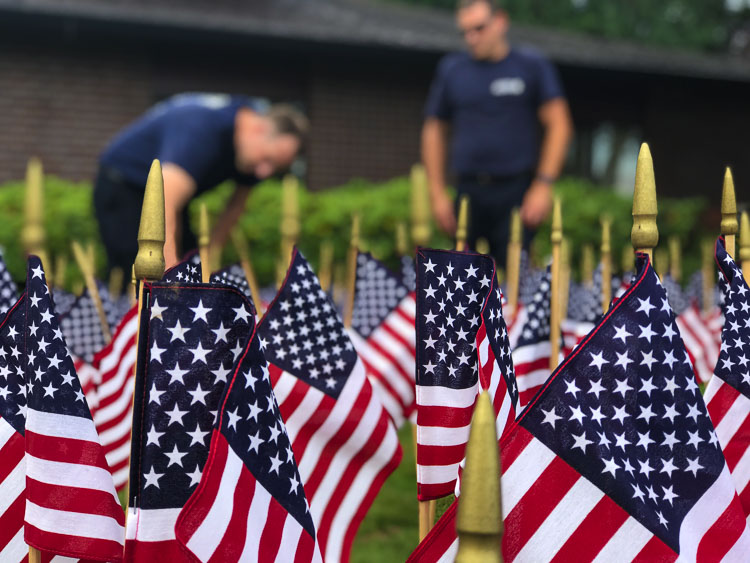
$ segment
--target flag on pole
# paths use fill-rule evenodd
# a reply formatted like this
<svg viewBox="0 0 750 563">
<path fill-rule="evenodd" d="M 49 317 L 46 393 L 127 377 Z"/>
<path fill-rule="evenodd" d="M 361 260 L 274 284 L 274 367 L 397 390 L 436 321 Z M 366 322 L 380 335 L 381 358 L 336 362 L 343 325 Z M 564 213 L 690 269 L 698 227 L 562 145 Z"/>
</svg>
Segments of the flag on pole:
<svg viewBox="0 0 750 563">
<path fill-rule="evenodd" d="M 175 529 L 177 540 L 201 561 L 268 561 L 301 562 L 322 561 L 316 541 L 315 529 L 289 438 L 272 391 L 267 365 L 256 336 L 254 335 L 225 389 L 212 436 L 208 460 L 199 485 L 180 513 Z"/>
<path fill-rule="evenodd" d="M 638 279 L 586 339 L 554 373 L 500 443 L 503 466 L 502 482 L 504 523 L 503 552 L 504 561 L 604 561 L 745 560 L 750 550 L 750 533 L 728 468 L 692 372 L 664 291 L 645 254 L 638 257 Z M 454 504 L 409 560 L 428 562 L 449 559 L 456 549 Z"/>
<path fill-rule="evenodd" d="M 130 456 L 130 481 L 125 556 L 126 561 L 189 560 L 187 553 L 180 548 L 175 538 L 175 523 L 179 513 L 199 482 L 208 454 L 209 441 L 224 387 L 249 338 L 253 320 L 250 305 L 241 293 L 234 288 L 201 284 L 159 282 L 142 284 L 143 301 L 133 413 L 133 437 Z"/>
<path fill-rule="evenodd" d="M 502 317 L 501 294 L 497 287 L 493 260 L 487 256 L 460 252 L 420 249 L 417 254 L 417 477 L 419 501 L 439 498 L 453 492 L 467 441 L 472 412 L 479 389 L 489 389 L 498 418 L 498 435 L 502 433 L 508 421 L 514 419 L 517 396 L 505 324 Z"/>
<path fill-rule="evenodd" d="M 245 273 L 242 267 L 239 263 L 234 263 L 212 274 L 210 280 L 213 283 L 220 283 L 232 286 L 240 290 L 251 303 L 252 301 L 252 296 L 249 284 L 246 278 Z"/>
<path fill-rule="evenodd" d="M 287 428 L 317 532 L 318 543 L 324 560 L 328 562 L 348 561 L 353 540 L 360 523 L 386 478 L 401 460 L 401 450 L 393 424 L 366 376 L 365 370 L 329 297 L 322 289 L 314 273 L 302 255 L 295 248 L 286 278 L 259 325 L 258 332 L 269 368 L 273 389 Z"/>
<path fill-rule="evenodd" d="M 24 535 L 27 543 L 38 549 L 67 556 L 108 561 L 121 559 L 124 536 L 124 517 L 98 435 L 56 317 L 40 260 L 34 256 L 29 258 L 24 312 L 19 306 L 13 310 L 16 315 L 26 315 L 23 338 L 19 343 L 26 361 L 25 372 L 27 399 L 25 429 L 26 494 Z M 16 324 L 24 325 L 20 319 Z"/>
<path fill-rule="evenodd" d="M 357 259 L 357 278 L 351 330 L 349 334 L 357 352 L 364 365 L 371 383 L 396 426 L 400 427 L 415 411 L 415 358 L 416 350 L 415 319 L 416 307 L 414 294 L 383 265 L 369 254 L 359 252 Z"/>
<path fill-rule="evenodd" d="M 713 376 L 708 383 L 704 397 L 720 443 L 746 515 L 750 515 L 750 422 L 750 369 L 748 365 L 750 352 L 750 291 L 741 271 L 725 250 L 723 238 L 716 242 L 716 260 L 719 270 L 719 287 L 723 295 L 723 310 L 725 321 L 722 337 L 723 345 Z"/>
</svg>

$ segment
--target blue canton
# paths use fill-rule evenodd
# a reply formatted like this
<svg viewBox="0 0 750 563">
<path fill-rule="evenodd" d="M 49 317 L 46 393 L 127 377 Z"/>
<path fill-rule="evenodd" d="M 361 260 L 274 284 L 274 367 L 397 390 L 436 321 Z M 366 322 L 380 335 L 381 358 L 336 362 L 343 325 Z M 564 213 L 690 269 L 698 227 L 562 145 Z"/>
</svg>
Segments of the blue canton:
<svg viewBox="0 0 750 563">
<path fill-rule="evenodd" d="M 721 472 L 725 463 L 718 441 L 696 382 L 663 287 L 644 254 L 638 256 L 638 280 L 604 320 L 553 375 L 545 390 L 519 422 L 570 465 L 593 483 L 674 550 L 678 550 L 681 521 Z"/>
<path fill-rule="evenodd" d="M 357 355 L 330 298 L 321 288 L 317 278 L 302 254 L 295 250 L 286 278 L 275 299 L 267 311 L 258 329 L 265 355 L 270 362 L 333 398 L 338 398 L 357 360 Z"/>
<path fill-rule="evenodd" d="M 0 251 L 0 314 L 4 313 L 14 305 L 17 300 L 18 296 L 17 288 L 8 270 L 3 257 L 2 251 Z"/>
<path fill-rule="evenodd" d="M 359 252 L 357 259 L 356 288 L 352 322 L 352 328 L 365 338 L 366 338 L 377 328 L 408 293 L 407 287 L 402 283 L 381 263 L 367 253 Z"/>
<path fill-rule="evenodd" d="M 235 263 L 223 269 L 213 273 L 210 278 L 211 283 L 218 283 L 231 286 L 240 290 L 253 305 L 253 310 L 255 315 L 255 304 L 253 303 L 251 291 L 243 269 L 239 263 Z"/>
<path fill-rule="evenodd" d="M 25 431 L 26 389 L 24 347 L 25 326 L 26 294 L 24 294 L 2 320 L 0 324 L 0 416 L 22 435 Z"/>
<path fill-rule="evenodd" d="M 549 266 L 545 272 L 538 285 L 535 292 L 529 301 L 525 303 L 525 308 L 527 316 L 524 326 L 522 328 L 516 348 L 544 341 L 550 339 L 550 309 L 551 275 Z"/>
<path fill-rule="evenodd" d="M 493 291 L 489 292 L 486 303 L 482 311 L 482 317 L 487 334 L 488 341 L 505 380 L 508 392 L 516 408 L 518 403 L 518 392 L 507 329 L 502 312 L 503 294 L 493 281 Z"/>
<path fill-rule="evenodd" d="M 415 260 L 410 256 L 403 256 L 401 259 L 401 281 L 409 291 L 414 291 L 416 287 L 416 277 Z"/>
</svg>

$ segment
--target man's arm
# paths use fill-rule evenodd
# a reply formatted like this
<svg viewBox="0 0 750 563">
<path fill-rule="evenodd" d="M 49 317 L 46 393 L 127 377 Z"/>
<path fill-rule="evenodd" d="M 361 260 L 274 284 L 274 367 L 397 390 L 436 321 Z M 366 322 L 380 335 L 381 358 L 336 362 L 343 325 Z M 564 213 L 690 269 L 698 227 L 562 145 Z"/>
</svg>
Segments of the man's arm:
<svg viewBox="0 0 750 563">
<path fill-rule="evenodd" d="M 166 239 L 164 249 L 164 255 L 167 269 L 173 266 L 180 260 L 177 253 L 178 247 L 177 239 L 182 240 L 182 229 L 189 227 L 182 225 L 182 211 L 196 192 L 196 184 L 193 178 L 181 167 L 175 164 L 167 162 L 162 165 L 162 171 L 164 182 Z"/>
<path fill-rule="evenodd" d="M 435 117 L 428 117 L 425 121 L 422 129 L 421 144 L 422 159 L 424 164 L 429 188 L 433 213 L 440 228 L 450 235 L 454 235 L 456 228 L 456 220 L 452 201 L 446 189 L 445 175 L 446 161 L 446 155 L 447 123 Z"/>
<path fill-rule="evenodd" d="M 558 177 L 562 169 L 573 131 L 568 105 L 564 98 L 555 98 L 546 102 L 539 108 L 538 116 L 544 130 L 539 162 L 535 177 L 524 198 L 521 209 L 521 218 L 526 227 L 535 228 L 549 215 L 552 207 L 552 184 Z"/>
<path fill-rule="evenodd" d="M 237 184 L 235 190 L 220 217 L 216 222 L 211 233 L 211 253 L 220 252 L 226 244 L 234 227 L 244 211 L 247 198 L 250 192 L 251 187 Z"/>
</svg>

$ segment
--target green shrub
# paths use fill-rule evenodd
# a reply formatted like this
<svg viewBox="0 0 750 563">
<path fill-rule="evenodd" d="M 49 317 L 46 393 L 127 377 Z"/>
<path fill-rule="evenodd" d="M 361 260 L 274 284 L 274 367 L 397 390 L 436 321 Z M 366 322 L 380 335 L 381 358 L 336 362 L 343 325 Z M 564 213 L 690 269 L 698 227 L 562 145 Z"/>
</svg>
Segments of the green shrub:
<svg viewBox="0 0 750 563">
<path fill-rule="evenodd" d="M 301 228 L 299 247 L 313 265 L 318 265 L 320 243 L 327 239 L 333 243 L 336 264 L 344 264 L 349 240 L 351 215 L 358 211 L 362 216 L 362 235 L 364 246 L 376 256 L 395 266 L 395 227 L 398 222 L 409 220 L 410 186 L 407 178 L 396 178 L 380 184 L 356 179 L 341 187 L 312 193 L 302 188 L 299 193 Z M 564 232 L 571 242 L 574 268 L 578 265 L 581 246 L 588 241 L 598 247 L 600 238 L 599 217 L 605 211 L 612 219 L 612 241 L 614 262 L 618 269 L 622 247 L 628 246 L 632 221 L 630 199 L 581 180 L 565 179 L 558 183 L 557 190 L 563 201 Z M 70 255 L 70 243 L 74 240 L 87 241 L 98 240 L 96 221 L 93 216 L 90 184 L 71 182 L 48 176 L 45 180 L 45 223 L 48 250 L 51 256 Z M 280 241 L 279 227 L 281 189 L 278 181 L 267 181 L 256 187 L 250 195 L 241 226 L 250 243 L 253 263 L 260 282 L 266 285 L 274 280 Z M 659 201 L 659 227 L 661 240 L 665 243 L 669 235 L 678 235 L 683 242 L 683 271 L 687 274 L 699 267 L 700 257 L 699 247 L 701 234 L 696 227 L 705 202 L 701 199 L 663 199 Z M 19 242 L 23 219 L 23 182 L 11 182 L 0 186 L 0 243 L 5 249 L 6 261 L 15 280 L 22 280 L 24 276 L 23 252 Z M 222 185 L 191 203 L 191 221 L 197 224 L 198 202 L 205 202 L 210 212 L 217 217 L 231 193 L 231 185 Z M 540 261 L 549 254 L 549 223 L 540 228 L 535 245 L 535 253 Z M 432 246 L 447 248 L 452 244 L 449 238 L 433 228 Z M 71 263 L 66 280 L 68 286 L 81 279 L 78 270 Z M 98 266 L 103 271 L 105 261 L 103 249 L 97 242 Z M 237 258 L 231 245 L 225 249 L 224 263 Z"/>
</svg>

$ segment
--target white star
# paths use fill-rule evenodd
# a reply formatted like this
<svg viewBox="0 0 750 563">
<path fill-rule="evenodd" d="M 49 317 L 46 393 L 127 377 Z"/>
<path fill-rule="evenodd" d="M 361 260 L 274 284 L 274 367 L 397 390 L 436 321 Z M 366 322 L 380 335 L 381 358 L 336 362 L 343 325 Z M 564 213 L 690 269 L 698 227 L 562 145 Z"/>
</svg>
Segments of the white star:
<svg viewBox="0 0 750 563">
<path fill-rule="evenodd" d="M 206 405 L 205 396 L 210 393 L 211 389 L 203 390 L 199 382 L 195 390 L 188 391 L 192 397 L 191 404 L 198 402 Z"/>
<path fill-rule="evenodd" d="M 208 431 L 202 431 L 196 422 L 196 427 L 194 431 L 189 431 L 185 433 L 191 437 L 191 441 L 190 445 L 197 444 L 205 445 L 205 436 L 211 433 Z"/>
<path fill-rule="evenodd" d="M 698 462 L 698 456 L 694 460 L 687 457 L 688 465 L 683 471 L 689 471 L 693 473 L 694 477 L 697 477 L 697 471 L 704 468 Z"/>
<path fill-rule="evenodd" d="M 573 435 L 575 442 L 571 449 L 576 448 L 580 448 L 584 454 L 587 446 L 594 442 L 588 440 L 585 435 L 585 431 L 579 436 Z"/>
<path fill-rule="evenodd" d="M 477 277 L 476 273 L 479 269 L 471 265 L 467 268 L 466 269 L 467 279 L 473 277 Z"/>
<path fill-rule="evenodd" d="M 185 342 L 185 334 L 191 330 L 189 327 L 182 327 L 180 322 L 178 318 L 174 327 L 166 329 L 172 334 L 170 342 L 174 342 L 176 340 L 180 340 Z"/>
<path fill-rule="evenodd" d="M 695 405 L 688 405 L 689 412 L 685 415 L 690 418 L 693 418 L 694 422 L 698 423 L 697 422 L 697 418 L 700 414 L 700 410 L 698 409 L 697 404 L 693 404 Z"/>
<path fill-rule="evenodd" d="M 649 351 L 648 353 L 641 351 L 643 357 L 640 365 L 646 365 L 651 372 L 652 364 L 658 362 L 653 356 L 653 352 Z"/>
<path fill-rule="evenodd" d="M 591 418 L 595 421 L 601 425 L 601 419 L 605 418 L 605 417 L 601 412 L 601 407 L 597 407 L 596 409 L 591 408 Z"/>
<path fill-rule="evenodd" d="M 233 428 L 236 432 L 236 425 L 238 421 L 241 417 L 237 414 L 238 410 L 238 407 L 234 407 L 236 408 L 232 411 L 226 410 L 227 414 L 229 417 L 228 428 Z"/>
<path fill-rule="evenodd" d="M 51 396 L 49 397 L 54 397 L 54 394 L 57 390 L 57 388 L 52 385 L 52 382 L 50 382 L 47 387 L 43 388 L 45 393 L 43 397 Z"/>
<path fill-rule="evenodd" d="M 570 393 L 575 397 L 580 390 L 576 385 L 575 380 L 570 380 L 572 381 L 565 381 L 566 387 L 567 385 L 566 393 Z"/>
<path fill-rule="evenodd" d="M 650 444 L 655 443 L 655 441 L 650 438 L 648 431 L 642 434 L 637 432 L 639 439 L 636 446 L 642 446 L 647 451 Z"/>
<path fill-rule="evenodd" d="M 664 331 L 662 335 L 663 337 L 668 339 L 671 341 L 673 337 L 677 335 L 677 331 L 676 333 L 673 328 L 671 323 L 665 323 L 664 326 Z"/>
<path fill-rule="evenodd" d="M 430 311 L 425 316 L 425 323 L 435 323 L 435 318 L 438 316 Z"/>
<path fill-rule="evenodd" d="M 255 420 L 257 423 L 257 416 L 263 411 L 256 405 L 258 404 L 254 402 L 249 404 L 250 411 L 247 417 L 247 420 Z"/>
<path fill-rule="evenodd" d="M 597 433 L 599 437 L 599 440 L 598 445 L 602 446 L 609 447 L 611 441 L 606 437 L 606 433 Z"/>
<path fill-rule="evenodd" d="M 144 473 L 143 475 L 146 480 L 144 487 L 144 489 L 149 486 L 154 486 L 159 489 L 158 479 L 164 474 L 159 473 L 155 473 L 153 466 L 148 473 Z"/>
<path fill-rule="evenodd" d="M 645 473 L 646 477 L 648 478 L 651 471 L 653 471 L 653 468 L 649 465 L 648 458 L 644 461 L 637 460 L 640 466 L 639 470 L 641 474 L 642 473 Z"/>
<path fill-rule="evenodd" d="M 673 464 L 672 459 L 662 459 L 662 469 L 659 471 L 662 473 L 667 473 L 671 479 L 672 472 L 678 468 Z"/>
<path fill-rule="evenodd" d="M 651 310 L 656 308 L 655 306 L 651 305 L 649 296 L 645 300 L 638 298 L 639 303 L 639 307 L 636 312 L 644 312 L 649 317 Z"/>
<path fill-rule="evenodd" d="M 155 319 L 155 318 L 163 320 L 162 313 L 167 310 L 167 307 L 163 307 L 158 304 L 158 300 L 154 298 L 154 302 L 151 308 L 151 319 Z"/>
<path fill-rule="evenodd" d="M 624 431 L 622 434 L 614 434 L 616 443 L 615 444 L 616 447 L 620 447 L 623 451 L 624 452 L 626 448 L 626 446 L 632 444 L 626 439 Z"/>
<path fill-rule="evenodd" d="M 572 413 L 569 419 L 570 420 L 576 420 L 580 423 L 579 424 L 583 425 L 583 421 L 584 415 L 580 406 L 575 406 L 577 407 L 570 407 Z"/>
<path fill-rule="evenodd" d="M 154 340 L 150 353 L 151 361 L 156 361 L 162 363 L 161 356 L 167 349 L 160 349 L 157 344 Z"/>
<path fill-rule="evenodd" d="M 661 445 L 669 447 L 670 451 L 672 451 L 675 444 L 679 444 L 680 442 L 675 436 L 676 432 L 674 431 L 668 434 L 664 433 L 665 437 Z"/>
<path fill-rule="evenodd" d="M 678 414 L 675 405 L 665 405 L 665 412 L 663 416 L 665 418 L 669 418 L 670 422 L 674 424 L 674 419 Z"/>
<path fill-rule="evenodd" d="M 430 260 L 432 259 L 428 259 L 428 260 L 424 265 L 427 273 L 428 272 L 433 272 L 434 274 L 434 267 L 437 265 Z"/>
<path fill-rule="evenodd" d="M 36 294 L 34 294 L 30 296 L 31 304 L 32 307 L 37 308 L 38 308 L 38 304 L 40 300 L 41 302 L 41 297 L 37 297 Z"/>
<path fill-rule="evenodd" d="M 235 317 L 234 322 L 241 320 L 247 323 L 249 318 L 252 317 L 250 313 L 243 304 L 238 307 L 232 309 L 235 313 Z"/>
<path fill-rule="evenodd" d="M 430 336 L 428 338 L 424 340 L 425 346 L 428 348 L 433 348 L 434 350 L 434 346 L 437 341 L 438 340 L 434 339 Z"/>
<path fill-rule="evenodd" d="M 548 411 L 543 410 L 545 409 L 541 409 L 545 414 L 544 420 L 541 422 L 548 423 L 554 428 L 557 420 L 561 419 L 561 417 L 556 415 L 554 406 Z"/>
<path fill-rule="evenodd" d="M 193 322 L 200 320 L 202 320 L 208 324 L 207 315 L 211 310 L 210 308 L 205 308 L 202 304 L 202 300 L 199 300 L 198 306 L 194 308 L 189 309 L 194 312 Z"/>
<path fill-rule="evenodd" d="M 646 326 L 639 326 L 641 332 L 638 338 L 644 338 L 650 343 L 653 336 L 658 334 L 651 329 L 651 324 L 647 324 Z"/>
<path fill-rule="evenodd" d="M 651 405 L 640 406 L 640 413 L 637 417 L 637 419 L 645 419 L 646 423 L 648 424 L 651 418 L 656 416 L 651 407 Z"/>
<path fill-rule="evenodd" d="M 623 380 L 616 380 L 616 387 L 614 391 L 616 393 L 620 393 L 623 399 L 628 391 L 632 390 L 632 387 L 629 386 L 627 379 Z"/>
<path fill-rule="evenodd" d="M 218 368 L 211 373 L 216 377 L 216 381 L 220 381 L 225 382 L 227 381 L 227 377 L 230 372 L 230 369 L 225 368 L 220 364 Z"/>
<path fill-rule="evenodd" d="M 614 366 L 622 366 L 623 370 L 627 371 L 627 367 L 629 363 L 634 363 L 628 356 L 627 351 L 622 353 L 616 352 L 617 358 L 618 358 Z"/>
<path fill-rule="evenodd" d="M 427 299 L 428 298 L 435 298 L 435 294 L 437 290 L 437 288 L 433 289 L 431 285 L 429 287 L 425 289 Z"/>
<path fill-rule="evenodd" d="M 631 485 L 634 489 L 633 498 L 637 498 L 642 501 L 644 501 L 644 494 L 643 492 L 637 484 L 633 483 L 631 483 Z"/>
<path fill-rule="evenodd" d="M 149 392 L 149 402 L 153 402 L 160 405 L 160 396 L 166 391 L 159 390 L 156 386 L 156 382 L 152 387 Z"/>
<path fill-rule="evenodd" d="M 625 325 L 624 325 L 620 327 L 615 327 L 616 333 L 613 338 L 619 338 L 624 343 L 626 343 L 626 339 L 628 336 L 632 336 L 632 334 L 628 332 Z"/>
<path fill-rule="evenodd" d="M 667 521 L 660 511 L 655 512 L 658 516 L 660 524 L 665 525 L 663 526 L 667 527 Z"/>
<path fill-rule="evenodd" d="M 159 446 L 159 441 L 160 437 L 165 433 L 156 431 L 154 425 L 153 427 L 153 423 L 151 429 L 147 433 L 147 446 L 153 444 Z"/>
<path fill-rule="evenodd" d="M 176 443 L 172 452 L 168 452 L 164 451 L 163 453 L 169 458 L 169 462 L 167 466 L 168 467 L 174 464 L 176 464 L 182 468 L 182 458 L 189 452 L 179 452 Z"/>
<path fill-rule="evenodd" d="M 279 467 L 281 466 L 282 460 L 278 457 L 278 453 L 271 457 L 269 458 L 271 462 L 271 467 L 269 471 L 270 472 L 275 472 L 278 476 L 279 474 Z"/>
<path fill-rule="evenodd" d="M 216 342 L 222 341 L 227 342 L 227 336 L 231 329 L 224 327 L 223 322 L 220 322 L 219 328 L 211 330 L 216 334 Z"/>
<path fill-rule="evenodd" d="M 213 350 L 209 349 L 204 349 L 201 342 L 198 342 L 198 346 L 194 349 L 189 350 L 193 356 L 193 363 L 201 362 L 207 365 L 207 355 Z"/>
<path fill-rule="evenodd" d="M 202 474 L 200 469 L 196 463 L 195 471 L 185 474 L 190 477 L 191 481 L 187 488 L 192 487 L 200 482 Z"/>
<path fill-rule="evenodd" d="M 42 318 L 42 322 L 46 322 L 46 323 L 50 324 L 53 317 L 53 315 L 48 311 L 50 310 L 46 310 L 41 313 Z"/>
<path fill-rule="evenodd" d="M 601 379 L 597 381 L 592 379 L 591 382 L 591 387 L 588 393 L 594 393 L 598 401 L 599 398 L 599 393 L 606 390 L 600 383 Z"/>
<path fill-rule="evenodd" d="M 591 362 L 588 366 L 596 366 L 601 374 L 601 369 L 604 364 L 608 364 L 610 362 L 603 358 L 603 351 L 601 351 L 597 354 L 591 353 Z M 598 400 L 598 393 L 597 398 Z"/>
<path fill-rule="evenodd" d="M 168 425 L 175 423 L 182 425 L 182 421 L 183 417 L 187 414 L 187 411 L 180 411 L 176 402 L 172 411 L 164 411 L 169 416 L 169 420 Z"/>
<path fill-rule="evenodd" d="M 602 459 L 603 463 L 604 461 L 605 466 L 601 473 L 607 472 L 611 473 L 612 477 L 616 477 L 616 470 L 621 468 L 616 462 L 614 458 L 610 459 L 612 460 Z"/>
<path fill-rule="evenodd" d="M 704 441 L 699 435 L 699 431 L 697 430 L 694 432 L 688 431 L 689 437 L 687 444 L 690 445 L 694 446 L 697 451 L 698 445 L 699 443 Z"/>
<path fill-rule="evenodd" d="M 422 366 L 425 371 L 425 373 L 429 373 L 434 374 L 434 371 L 437 366 L 430 361 L 426 364 Z"/>
<path fill-rule="evenodd" d="M 250 442 L 249 446 L 248 451 L 254 451 L 259 454 L 259 446 L 263 444 L 263 440 L 260 438 L 257 432 L 249 436 Z"/>
<path fill-rule="evenodd" d="M 290 489 L 289 494 L 293 494 L 291 493 L 297 494 L 298 489 L 300 484 L 296 477 L 296 475 L 292 475 L 290 478 Z"/>
<path fill-rule="evenodd" d="M 659 389 L 652 383 L 652 378 L 643 378 L 641 387 L 640 392 L 644 392 L 650 397 L 651 391 Z"/>
<path fill-rule="evenodd" d="M 181 369 L 177 363 L 176 363 L 174 368 L 170 370 L 164 370 L 171 377 L 170 384 L 176 382 L 180 383 L 184 385 L 183 376 L 189 372 L 189 370 Z"/>
</svg>

